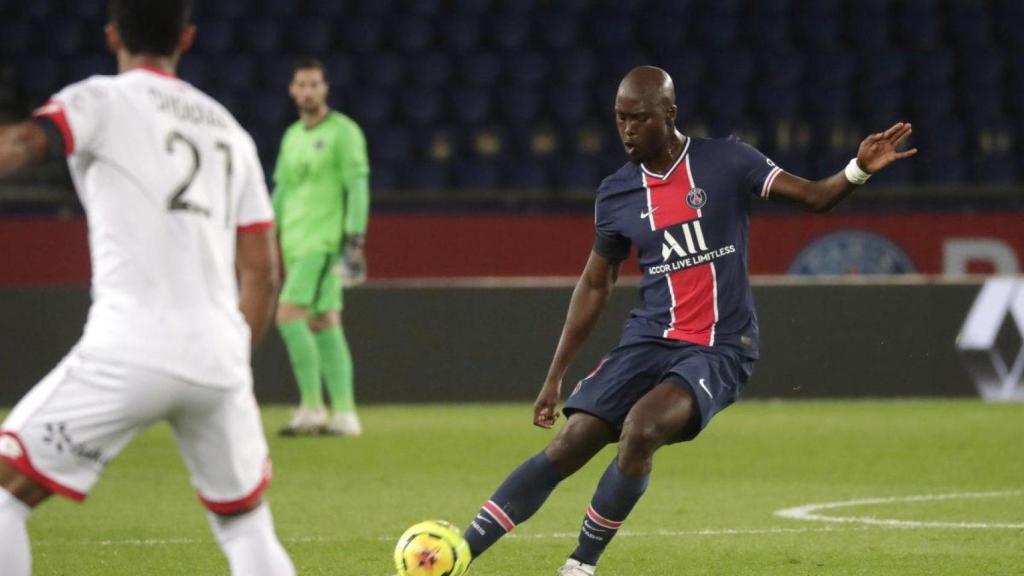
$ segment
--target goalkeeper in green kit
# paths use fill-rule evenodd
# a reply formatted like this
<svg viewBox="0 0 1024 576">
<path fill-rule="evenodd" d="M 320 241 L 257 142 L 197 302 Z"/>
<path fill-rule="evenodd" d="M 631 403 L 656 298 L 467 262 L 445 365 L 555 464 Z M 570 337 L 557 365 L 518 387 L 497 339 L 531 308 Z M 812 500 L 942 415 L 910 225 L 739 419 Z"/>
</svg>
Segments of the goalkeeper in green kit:
<svg viewBox="0 0 1024 576">
<path fill-rule="evenodd" d="M 276 318 L 300 391 L 301 405 L 281 435 L 311 435 L 322 434 L 356 436 L 363 432 L 354 405 L 352 360 L 341 323 L 342 283 L 357 284 L 364 280 L 366 272 L 363 250 L 369 207 L 369 167 L 365 139 L 359 126 L 346 116 L 329 108 L 326 102 L 328 87 L 321 64 L 313 59 L 298 64 L 288 91 L 298 107 L 300 119 L 285 131 L 273 176 L 275 186 L 273 202 L 286 274 Z M 322 384 L 326 386 L 333 414 L 329 416 L 323 401 Z"/>
</svg>

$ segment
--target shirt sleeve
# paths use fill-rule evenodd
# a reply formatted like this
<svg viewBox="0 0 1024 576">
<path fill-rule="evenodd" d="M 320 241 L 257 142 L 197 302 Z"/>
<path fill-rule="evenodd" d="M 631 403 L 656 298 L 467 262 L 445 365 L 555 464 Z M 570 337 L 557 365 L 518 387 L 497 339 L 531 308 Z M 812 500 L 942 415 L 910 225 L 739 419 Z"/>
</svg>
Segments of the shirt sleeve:
<svg viewBox="0 0 1024 576">
<path fill-rule="evenodd" d="M 344 179 L 368 175 L 370 171 L 366 139 L 360 127 L 353 121 L 348 121 L 344 127 L 339 143 L 339 150 L 341 169 Z"/>
<path fill-rule="evenodd" d="M 613 215 L 607 206 L 607 202 L 602 200 L 600 190 L 595 205 L 595 239 L 593 247 L 593 251 L 613 263 L 620 263 L 629 257 L 631 249 L 631 241 L 616 229 Z"/>
<path fill-rule="evenodd" d="M 744 191 L 767 199 L 770 194 L 772 184 L 782 169 L 757 149 L 745 143 L 734 136 L 729 139 L 734 144 L 735 150 L 736 168 L 741 176 L 741 185 Z"/>
<path fill-rule="evenodd" d="M 103 128 L 106 124 L 107 112 L 112 99 L 108 88 L 96 79 L 88 79 L 67 87 L 53 96 L 33 113 L 34 117 L 47 120 L 55 125 L 61 134 L 64 144 L 64 153 L 67 157 L 74 153 L 94 151 L 101 141 Z"/>
<path fill-rule="evenodd" d="M 274 214 L 262 167 L 257 156 L 255 146 L 250 139 L 250 145 L 245 153 L 243 182 L 238 205 L 238 212 L 237 227 L 239 233 L 257 232 L 272 228 L 274 224 Z"/>
</svg>

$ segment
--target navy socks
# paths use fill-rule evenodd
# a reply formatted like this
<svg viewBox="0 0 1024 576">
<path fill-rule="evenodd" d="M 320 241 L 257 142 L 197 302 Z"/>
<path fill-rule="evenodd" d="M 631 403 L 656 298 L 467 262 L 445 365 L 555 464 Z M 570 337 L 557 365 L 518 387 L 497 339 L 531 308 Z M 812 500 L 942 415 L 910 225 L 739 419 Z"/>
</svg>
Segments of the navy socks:
<svg viewBox="0 0 1024 576">
<path fill-rule="evenodd" d="M 577 547 L 570 557 L 586 564 L 595 565 L 610 541 L 647 488 L 649 476 L 637 477 L 628 476 L 620 472 L 616 458 L 607 469 L 600 481 L 583 521 Z"/>
</svg>

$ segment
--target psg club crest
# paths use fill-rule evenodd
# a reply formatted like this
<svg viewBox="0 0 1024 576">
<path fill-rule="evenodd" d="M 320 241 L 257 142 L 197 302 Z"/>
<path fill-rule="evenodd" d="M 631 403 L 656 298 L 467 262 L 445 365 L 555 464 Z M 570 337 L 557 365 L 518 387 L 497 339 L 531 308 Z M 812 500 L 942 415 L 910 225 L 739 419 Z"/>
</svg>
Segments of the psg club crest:
<svg viewBox="0 0 1024 576">
<path fill-rule="evenodd" d="M 705 207 L 707 200 L 707 194 L 702 188 L 693 188 L 687 193 L 686 202 L 689 207 L 696 210 Z"/>
<path fill-rule="evenodd" d="M 828 234 L 814 241 L 801 251 L 789 268 L 788 273 L 798 275 L 849 275 L 898 274 L 915 273 L 916 269 L 911 259 L 900 247 L 884 236 L 863 230 L 843 230 Z"/>
</svg>

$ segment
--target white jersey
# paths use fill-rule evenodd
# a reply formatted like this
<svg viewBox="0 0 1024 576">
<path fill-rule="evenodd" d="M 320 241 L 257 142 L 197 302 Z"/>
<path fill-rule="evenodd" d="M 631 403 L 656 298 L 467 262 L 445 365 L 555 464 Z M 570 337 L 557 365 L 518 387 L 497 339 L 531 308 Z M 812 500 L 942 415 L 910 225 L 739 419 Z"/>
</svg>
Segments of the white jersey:
<svg viewBox="0 0 1024 576">
<path fill-rule="evenodd" d="M 250 384 L 250 332 L 240 312 L 235 262 L 236 232 L 263 230 L 273 226 L 273 212 L 253 140 L 222 105 L 185 82 L 156 69 L 138 68 L 116 76 L 96 76 L 63 89 L 35 113 L 54 122 L 63 134 L 71 175 L 87 216 L 92 266 L 92 304 L 84 333 L 76 348 L 85 355 L 164 371 L 203 385 L 229 387 Z"/>
</svg>

